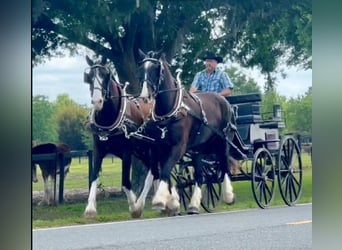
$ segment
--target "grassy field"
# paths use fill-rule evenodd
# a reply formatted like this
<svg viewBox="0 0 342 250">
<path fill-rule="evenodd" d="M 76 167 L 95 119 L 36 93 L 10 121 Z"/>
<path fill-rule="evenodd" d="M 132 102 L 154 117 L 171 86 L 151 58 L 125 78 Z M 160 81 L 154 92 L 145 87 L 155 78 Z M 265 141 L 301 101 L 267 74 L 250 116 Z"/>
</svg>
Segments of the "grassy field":
<svg viewBox="0 0 342 250">
<path fill-rule="evenodd" d="M 56 206 L 32 206 L 32 228 L 41 228 L 94 223 L 127 220 L 132 220 L 129 215 L 127 201 L 125 195 L 121 195 L 117 197 L 103 198 L 97 200 L 97 205 L 98 215 L 96 219 L 87 219 L 83 218 L 83 213 L 86 206 L 87 200 L 79 203 L 66 203 Z M 238 182 L 233 182 L 234 191 L 237 198 L 236 202 L 232 207 L 222 203 L 216 211 L 229 211 L 253 208 L 258 208 L 253 196 L 250 181 L 242 181 Z M 65 181 L 65 189 L 88 188 L 88 165 L 86 157 L 79 160 L 75 158 L 72 162 L 71 169 Z M 109 157 L 104 160 L 103 168 L 101 173 L 100 182 L 103 187 L 121 187 L 121 164 L 120 159 Z M 307 203 L 312 202 L 312 166 L 309 154 L 303 154 L 302 157 L 304 177 L 302 194 L 299 203 Z M 158 212 L 151 209 L 151 200 L 148 198 L 142 218 L 152 218 L 164 216 Z M 282 199 L 277 186 L 274 200 L 271 206 L 277 206 L 285 204 Z M 43 190 L 43 185 L 41 179 L 40 172 L 38 171 L 39 182 L 32 184 L 32 190 L 36 191 Z M 200 212 L 205 213 L 203 209 Z"/>
</svg>

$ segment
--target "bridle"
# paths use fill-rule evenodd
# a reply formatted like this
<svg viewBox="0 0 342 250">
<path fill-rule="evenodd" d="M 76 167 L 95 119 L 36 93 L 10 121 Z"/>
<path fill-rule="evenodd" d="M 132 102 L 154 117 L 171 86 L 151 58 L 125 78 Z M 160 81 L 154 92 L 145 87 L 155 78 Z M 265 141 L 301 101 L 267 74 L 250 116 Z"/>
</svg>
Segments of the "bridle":
<svg viewBox="0 0 342 250">
<path fill-rule="evenodd" d="M 143 83 L 142 83 L 143 85 L 145 81 L 147 85 L 152 86 L 153 86 L 152 90 L 152 97 L 154 98 L 159 94 L 166 92 L 173 91 L 177 91 L 181 89 L 180 78 L 179 80 L 179 75 L 177 75 L 176 87 L 163 90 L 161 90 L 159 89 L 163 80 L 164 80 L 164 73 L 165 69 L 163 63 L 163 62 L 160 58 L 159 60 L 154 58 L 145 58 L 139 63 L 143 65 L 146 62 L 151 62 L 155 64 L 158 64 L 160 68 L 159 73 L 158 85 L 153 84 L 151 80 L 149 79 L 148 78 L 146 72 L 144 76 Z M 155 88 L 153 87 L 156 86 Z"/>
<path fill-rule="evenodd" d="M 111 98 L 110 93 L 110 84 L 111 80 L 117 83 L 109 68 L 106 66 L 99 64 L 95 64 L 85 69 L 84 76 L 84 81 L 89 84 L 93 85 L 92 90 L 91 90 L 93 95 L 94 90 L 99 90 L 102 94 L 103 98 L 106 99 Z M 106 75 L 102 80 L 99 76 L 101 72 L 97 72 L 101 69 L 103 69 L 106 71 Z M 89 69 L 94 71 L 92 78 L 90 74 L 90 73 L 85 72 Z M 95 80 L 96 80 L 99 86 L 95 86 L 94 84 Z M 103 87 L 104 83 L 106 83 L 106 88 Z"/>
<path fill-rule="evenodd" d="M 160 87 L 165 78 L 164 72 L 165 70 L 163 63 L 164 63 L 161 59 L 149 58 L 144 58 L 141 62 L 142 65 L 147 62 L 151 62 L 154 64 L 158 64 L 160 68 L 159 73 L 159 77 L 157 85 L 156 85 L 152 83 L 151 79 L 148 78 L 148 74 L 145 72 L 144 77 L 142 84 L 146 83 L 146 84 L 151 86 L 152 88 L 152 98 L 155 99 L 159 94 L 172 91 L 179 91 L 177 94 L 177 98 L 176 102 L 174 106 L 170 112 L 164 115 L 157 115 L 155 112 L 155 107 L 152 110 L 152 119 L 155 121 L 168 120 L 166 119 L 177 117 L 178 113 L 180 112 L 181 108 L 184 108 L 184 104 L 182 100 L 184 90 L 180 83 L 180 81 L 176 80 L 175 81 L 175 88 L 171 88 L 160 90 Z M 155 106 L 157 102 L 154 102 L 154 106 Z M 179 75 L 178 74 L 177 79 L 179 79 Z M 146 69 L 143 70 L 146 71 L 148 70 Z"/>
<path fill-rule="evenodd" d="M 109 126 L 104 126 L 97 123 L 95 119 L 96 113 L 95 109 L 92 110 L 89 116 L 89 120 L 91 129 L 93 133 L 97 134 L 101 140 L 107 140 L 108 136 L 118 134 L 124 132 L 127 138 L 127 128 L 125 123 L 129 119 L 125 116 L 127 105 L 127 98 L 126 91 L 127 83 L 122 89 L 121 85 L 115 79 L 108 67 L 104 66 L 100 64 L 95 64 L 90 66 L 90 70 L 95 71 L 92 76 L 86 72 L 87 68 L 84 73 L 84 82 L 88 83 L 92 85 L 92 96 L 94 89 L 99 90 L 105 100 L 115 98 L 123 98 L 120 106 L 117 119 Z M 118 88 L 119 95 L 115 96 L 110 95 L 111 92 L 110 88 L 115 86 L 114 85 Z M 99 77 L 100 72 L 96 72 L 101 68 L 106 70 L 106 76 L 103 78 Z M 94 86 L 95 78 L 99 86 Z M 106 88 L 104 88 L 104 84 L 106 84 Z"/>
</svg>

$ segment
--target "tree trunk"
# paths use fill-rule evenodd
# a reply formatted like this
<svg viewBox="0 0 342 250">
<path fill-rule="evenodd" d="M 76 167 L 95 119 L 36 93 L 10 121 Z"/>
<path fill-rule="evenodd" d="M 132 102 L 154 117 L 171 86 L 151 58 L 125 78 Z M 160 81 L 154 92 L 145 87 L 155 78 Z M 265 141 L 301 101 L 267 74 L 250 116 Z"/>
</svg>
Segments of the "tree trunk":
<svg viewBox="0 0 342 250">
<path fill-rule="evenodd" d="M 120 83 L 125 84 L 123 83 L 128 82 L 129 84 L 127 88 L 127 93 L 134 95 L 138 95 L 140 90 L 140 87 L 136 77 L 136 72 L 135 59 L 133 53 L 129 52 L 123 52 L 121 57 L 119 58 L 114 58 L 114 62 L 116 70 L 118 74 Z"/>
</svg>

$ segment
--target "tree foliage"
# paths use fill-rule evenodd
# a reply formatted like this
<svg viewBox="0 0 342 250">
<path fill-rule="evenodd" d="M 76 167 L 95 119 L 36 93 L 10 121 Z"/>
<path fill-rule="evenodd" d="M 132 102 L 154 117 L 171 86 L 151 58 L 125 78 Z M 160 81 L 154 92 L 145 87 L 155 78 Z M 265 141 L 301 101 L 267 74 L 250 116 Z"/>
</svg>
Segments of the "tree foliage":
<svg viewBox="0 0 342 250">
<path fill-rule="evenodd" d="M 33 97 L 32 102 L 32 140 L 39 142 L 54 142 L 58 140 L 57 127 L 54 118 L 54 104 L 50 103 L 47 96 L 42 95 L 38 95 Z"/>
<path fill-rule="evenodd" d="M 83 150 L 92 148 L 92 136 L 89 132 L 87 133 L 84 128 L 85 122 L 89 113 L 89 108 L 80 105 L 76 103 L 66 94 L 62 94 L 57 96 L 56 102 L 50 102 L 46 96 L 39 95 L 32 97 L 32 140 L 39 142 L 63 142 L 69 145 L 74 150 Z"/>
<path fill-rule="evenodd" d="M 84 124 L 88 111 L 70 99 L 67 94 L 63 94 L 58 96 L 55 105 L 56 109 L 55 110 L 55 114 L 59 141 L 63 142 L 67 144 L 74 150 L 83 150 L 87 148 L 83 140 L 83 135 L 82 131 L 84 131 Z"/>
<path fill-rule="evenodd" d="M 301 95 L 296 98 L 291 98 L 287 101 L 285 106 L 286 112 L 286 121 L 287 131 L 291 132 L 295 132 L 304 135 L 312 135 L 312 92 L 310 89 L 303 95 Z"/>
<path fill-rule="evenodd" d="M 269 91 L 263 95 L 262 100 L 261 112 L 262 112 L 264 119 L 271 119 L 273 114 L 273 105 L 276 104 L 280 105 L 282 113 L 282 118 L 285 122 L 285 128 L 281 131 L 283 134 L 288 133 L 295 133 L 303 135 L 312 135 L 312 92 L 310 88 L 304 95 L 300 95 L 295 98 L 288 99 L 285 97 L 278 94 L 274 91 Z"/>
<path fill-rule="evenodd" d="M 267 79 L 267 89 L 272 89 L 275 80 L 274 73 L 283 58 L 288 65 L 301 65 L 306 68 L 311 68 L 311 37 L 312 15 L 311 1 L 307 0 L 299 1 L 290 0 L 282 1 L 271 0 L 267 1 L 251 0 L 238 1 L 234 0 L 222 0 L 200 1 L 151 0 L 139 1 L 139 7 L 136 1 L 104 0 L 95 1 L 89 0 L 33 0 L 32 5 L 32 52 L 33 64 L 41 63 L 46 58 L 59 55 L 64 48 L 72 53 L 78 53 L 77 45 L 81 45 L 110 60 L 114 65 L 121 82 L 130 82 L 128 93 L 137 93 L 139 89 L 135 75 L 137 63 L 139 62 L 138 49 L 146 51 L 163 49 L 168 60 L 174 68 L 182 68 L 184 85 L 189 85 L 195 73 L 202 68 L 201 57 L 205 50 L 209 49 L 246 67 L 258 67 Z"/>
<path fill-rule="evenodd" d="M 255 80 L 249 77 L 248 77 L 242 72 L 235 67 L 232 67 L 225 70 L 228 75 L 234 86 L 233 94 L 235 95 L 253 93 L 261 93 L 260 87 L 259 86 Z"/>
</svg>

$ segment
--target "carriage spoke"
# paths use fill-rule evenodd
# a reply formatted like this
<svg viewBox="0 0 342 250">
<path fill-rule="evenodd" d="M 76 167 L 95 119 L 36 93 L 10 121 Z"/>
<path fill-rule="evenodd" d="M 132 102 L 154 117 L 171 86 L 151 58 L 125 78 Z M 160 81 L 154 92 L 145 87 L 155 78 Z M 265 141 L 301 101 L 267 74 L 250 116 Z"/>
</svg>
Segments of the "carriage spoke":
<svg viewBox="0 0 342 250">
<path fill-rule="evenodd" d="M 268 193 L 271 197 L 272 196 L 272 192 L 267 184 L 265 184 L 265 189 Z"/>
<path fill-rule="evenodd" d="M 289 201 L 292 201 L 293 199 L 293 195 L 295 190 L 293 186 L 293 182 L 291 177 L 290 176 L 288 185 L 289 191 Z"/>
<path fill-rule="evenodd" d="M 266 205 L 268 201 L 267 195 L 267 191 L 266 193 L 267 189 L 267 185 L 264 184 L 263 187 L 264 201 Z"/>
<path fill-rule="evenodd" d="M 287 190 L 287 186 L 289 175 L 287 175 L 282 179 L 281 186 L 286 188 Z"/>
<path fill-rule="evenodd" d="M 298 195 L 297 189 L 298 185 L 295 185 L 295 183 L 296 179 L 294 178 L 290 178 L 291 182 L 291 188 L 293 192 L 292 192 L 294 195 L 294 197 L 297 197 Z M 291 197 L 291 201 L 293 201 L 292 196 Z"/>
<path fill-rule="evenodd" d="M 300 186 L 300 183 L 298 179 L 297 181 L 296 175 L 295 177 L 293 173 L 291 173 L 291 177 L 293 180 L 294 182 L 295 180 L 296 185 L 299 186 Z M 299 172 L 300 172 L 300 171 L 299 170 Z"/>
</svg>

